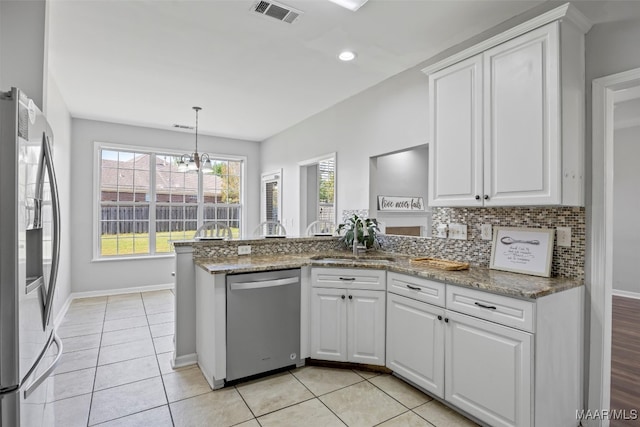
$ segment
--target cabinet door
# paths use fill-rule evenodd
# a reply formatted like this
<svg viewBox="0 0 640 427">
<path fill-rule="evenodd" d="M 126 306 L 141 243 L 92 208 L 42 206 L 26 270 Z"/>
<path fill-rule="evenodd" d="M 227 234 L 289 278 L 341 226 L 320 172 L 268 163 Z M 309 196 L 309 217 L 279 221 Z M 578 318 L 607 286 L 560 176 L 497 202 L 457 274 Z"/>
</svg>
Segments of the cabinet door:
<svg viewBox="0 0 640 427">
<path fill-rule="evenodd" d="M 482 206 L 483 167 L 482 140 L 482 56 L 478 55 L 439 71 L 429 76 L 429 97 L 430 131 L 429 154 L 429 205 L 434 206 Z"/>
<path fill-rule="evenodd" d="M 385 291 L 349 290 L 347 301 L 348 306 L 347 315 L 348 326 L 347 331 L 348 340 L 347 344 L 348 356 L 348 361 L 352 362 L 384 366 L 385 362 Z"/>
<path fill-rule="evenodd" d="M 386 366 L 402 377 L 421 387 L 439 397 L 444 399 L 444 309 L 405 297 L 387 293 L 387 342 Z"/>
<path fill-rule="evenodd" d="M 486 51 L 484 55 L 485 100 L 484 177 L 485 206 L 559 204 L 561 200 L 561 161 L 559 81 L 559 50 L 558 23 L 554 22 Z"/>
<path fill-rule="evenodd" d="M 533 381 L 533 341 L 532 334 L 453 312 L 447 311 L 446 316 L 448 320 L 445 335 L 445 356 L 446 400 L 472 415 L 495 427 L 517 426 L 526 427 L 532 424 L 531 402 Z"/>
<path fill-rule="evenodd" d="M 322 288 L 311 288 L 311 357 L 319 359 L 337 361 L 347 361 L 347 336 L 346 313 L 347 307 L 346 290 L 342 289 Z"/>
</svg>

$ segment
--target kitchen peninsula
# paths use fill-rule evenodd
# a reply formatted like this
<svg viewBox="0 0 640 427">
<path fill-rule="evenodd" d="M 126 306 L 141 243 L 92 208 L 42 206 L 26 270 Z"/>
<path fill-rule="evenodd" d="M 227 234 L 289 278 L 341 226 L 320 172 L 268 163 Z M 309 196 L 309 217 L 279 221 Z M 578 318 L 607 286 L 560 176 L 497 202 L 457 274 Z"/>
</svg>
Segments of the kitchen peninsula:
<svg viewBox="0 0 640 427">
<path fill-rule="evenodd" d="M 230 275 L 282 270 L 300 269 L 300 359 L 328 360 L 386 366 L 398 376 L 481 421 L 495 425 L 552 425 L 575 416 L 575 409 L 581 406 L 583 282 L 577 279 L 559 277 L 545 278 L 505 272 L 474 265 L 467 271 L 444 271 L 413 263 L 411 259 L 424 253 L 395 253 L 392 238 L 383 245 L 386 251 L 374 252 L 355 258 L 340 247 L 341 243 L 333 237 L 268 240 L 176 242 L 176 325 L 174 362 L 177 367 L 197 362 L 213 389 L 224 386 L 226 371 L 226 277 Z M 238 246 L 251 246 L 251 255 L 237 256 Z M 495 383 L 490 392 L 479 381 L 486 377 Z M 411 366 L 419 358 L 422 366 Z"/>
</svg>

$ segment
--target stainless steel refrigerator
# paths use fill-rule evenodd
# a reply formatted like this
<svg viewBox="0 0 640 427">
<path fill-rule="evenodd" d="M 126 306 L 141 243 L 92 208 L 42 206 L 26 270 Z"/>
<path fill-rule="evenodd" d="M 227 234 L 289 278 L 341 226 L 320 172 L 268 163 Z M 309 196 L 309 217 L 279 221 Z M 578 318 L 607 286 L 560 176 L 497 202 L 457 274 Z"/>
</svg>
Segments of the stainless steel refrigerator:
<svg viewBox="0 0 640 427">
<path fill-rule="evenodd" d="M 44 115 L 24 93 L 14 88 L 7 92 L 0 92 L 0 401 L 0 423 L 1 427 L 26 426 L 42 426 L 45 422 L 45 413 L 47 378 L 53 371 L 62 353 L 61 341 L 54 332 L 51 318 L 59 259 L 60 233 L 60 218 L 57 188 L 52 158 L 52 133 Z"/>
</svg>

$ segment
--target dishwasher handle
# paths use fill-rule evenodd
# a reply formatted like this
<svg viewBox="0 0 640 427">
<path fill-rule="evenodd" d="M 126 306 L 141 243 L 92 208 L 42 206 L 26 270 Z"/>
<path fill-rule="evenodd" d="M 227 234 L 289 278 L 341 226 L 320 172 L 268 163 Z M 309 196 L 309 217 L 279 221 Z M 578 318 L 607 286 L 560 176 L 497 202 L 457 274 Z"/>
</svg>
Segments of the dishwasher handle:
<svg viewBox="0 0 640 427">
<path fill-rule="evenodd" d="M 263 288 L 281 286 L 299 283 L 299 277 L 289 277 L 291 278 L 276 279 L 272 280 L 256 281 L 243 282 L 233 283 L 230 284 L 230 290 L 246 290 Z"/>
</svg>

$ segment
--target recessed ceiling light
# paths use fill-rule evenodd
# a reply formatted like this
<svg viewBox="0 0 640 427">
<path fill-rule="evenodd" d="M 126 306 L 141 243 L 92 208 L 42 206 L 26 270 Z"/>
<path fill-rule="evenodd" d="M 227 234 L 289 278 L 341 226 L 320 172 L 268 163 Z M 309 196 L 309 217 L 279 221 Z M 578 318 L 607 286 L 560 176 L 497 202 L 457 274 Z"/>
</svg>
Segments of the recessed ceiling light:
<svg viewBox="0 0 640 427">
<path fill-rule="evenodd" d="M 355 12 L 356 11 L 368 1 L 369 0 L 328 0 L 343 7 Z"/>
<path fill-rule="evenodd" d="M 356 53 L 351 51 L 346 50 L 339 53 L 338 58 L 342 61 L 346 62 L 354 60 L 356 57 Z"/>
</svg>

